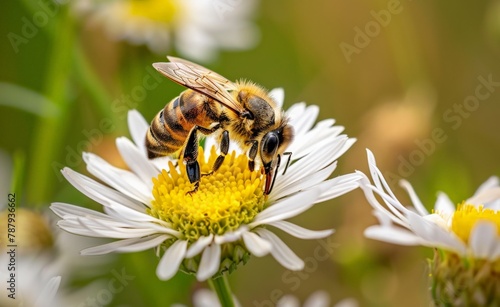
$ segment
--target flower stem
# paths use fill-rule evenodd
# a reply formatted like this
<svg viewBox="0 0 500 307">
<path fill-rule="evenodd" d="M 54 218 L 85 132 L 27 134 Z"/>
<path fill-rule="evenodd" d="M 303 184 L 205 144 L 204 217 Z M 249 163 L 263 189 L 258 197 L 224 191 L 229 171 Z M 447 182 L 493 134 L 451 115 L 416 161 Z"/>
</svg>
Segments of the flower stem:
<svg viewBox="0 0 500 307">
<path fill-rule="evenodd" d="M 216 292 L 222 307 L 234 307 L 235 305 L 233 299 L 232 293 L 228 282 L 227 277 L 224 273 L 222 276 L 215 278 L 209 280 L 209 284 L 214 291 Z"/>
<path fill-rule="evenodd" d="M 91 98 L 91 102 L 93 102 L 101 114 L 103 116 L 111 119 L 115 122 L 115 115 L 111 110 L 111 102 L 112 100 L 96 73 L 93 69 L 91 64 L 88 60 L 82 46 L 77 42 L 74 47 L 74 51 L 73 51 L 76 76 L 77 80 L 88 93 Z"/>
<path fill-rule="evenodd" d="M 30 199 L 27 200 L 36 205 L 41 205 L 49 200 L 53 187 L 53 181 L 57 178 L 58 170 L 56 174 L 53 165 L 55 163 L 63 143 L 64 132 L 69 129 L 66 125 L 69 116 L 72 100 L 68 98 L 68 87 L 72 55 L 68 50 L 71 50 L 75 39 L 75 29 L 72 17 L 67 6 L 61 6 L 57 17 L 54 17 L 55 29 L 57 29 L 50 38 L 52 49 L 49 56 L 47 74 L 43 77 L 46 81 L 44 93 L 45 97 L 56 104 L 59 112 L 57 116 L 44 118 L 40 117 L 34 131 L 32 150 L 35 151 L 29 162 L 30 175 L 27 183 Z"/>
</svg>

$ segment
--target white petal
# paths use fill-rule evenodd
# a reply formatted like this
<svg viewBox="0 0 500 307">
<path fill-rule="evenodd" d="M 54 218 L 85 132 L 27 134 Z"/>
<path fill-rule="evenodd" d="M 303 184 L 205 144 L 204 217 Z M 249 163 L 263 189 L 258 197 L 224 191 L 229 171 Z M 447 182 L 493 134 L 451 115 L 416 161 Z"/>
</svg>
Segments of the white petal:
<svg viewBox="0 0 500 307">
<path fill-rule="evenodd" d="M 298 119 L 303 114 L 305 114 L 306 104 L 303 102 L 299 102 L 301 103 L 296 103 L 286 110 L 286 113 L 292 122 Z"/>
<path fill-rule="evenodd" d="M 386 215 L 382 212 L 377 210 L 373 210 L 372 213 L 377 219 L 380 225 L 380 226 L 384 227 L 389 226 L 393 226 L 391 219 Z"/>
<path fill-rule="evenodd" d="M 399 227 L 389 226 L 382 226 L 374 225 L 376 226 L 371 226 L 365 229 L 364 233 L 365 237 L 394 244 L 411 246 L 418 245 L 422 245 L 422 240 L 417 236 L 413 233 L 409 231 Z"/>
<path fill-rule="evenodd" d="M 311 230 L 307 229 L 286 221 L 276 221 L 271 223 L 268 223 L 268 225 L 276 227 L 293 236 L 302 239 L 318 239 L 327 237 L 331 235 L 334 231 L 333 229 L 318 231 Z"/>
<path fill-rule="evenodd" d="M 436 212 L 442 214 L 440 213 L 447 215 L 447 216 L 453 214 L 455 211 L 455 207 L 453 203 L 448 196 L 448 195 L 442 192 L 439 192 L 438 195 L 436 203 L 434 208 Z"/>
<path fill-rule="evenodd" d="M 491 207 L 487 205 L 500 199 L 500 187 L 494 187 L 496 188 L 491 188 L 486 190 L 482 190 L 481 192 L 475 194 L 473 197 L 466 200 L 467 203 L 477 205 L 485 205 L 485 207 Z"/>
<path fill-rule="evenodd" d="M 478 221 L 471 231 L 469 241 L 469 245 L 472 251 L 474 258 L 493 260 L 497 260 L 492 257 L 496 249 L 500 243 L 497 237 L 497 226 L 493 222 L 483 221 Z"/>
<path fill-rule="evenodd" d="M 492 188 L 495 188 L 500 186 L 500 181 L 498 177 L 496 176 L 491 176 L 491 177 L 486 180 L 486 181 L 479 186 L 474 195 L 474 196 L 477 195 L 486 190 L 488 190 Z"/>
<path fill-rule="evenodd" d="M 423 216 L 429 214 L 429 213 L 418 197 L 412 186 L 408 181 L 403 179 L 399 181 L 400 186 L 406 190 L 409 195 L 412 202 L 415 208 L 419 214 Z"/>
<path fill-rule="evenodd" d="M 398 211 L 393 207 L 388 204 L 389 210 L 381 204 L 375 196 L 374 192 L 380 195 L 385 195 L 383 192 L 379 191 L 376 187 L 372 186 L 367 177 L 362 172 L 357 171 L 358 174 L 364 176 L 360 181 L 360 187 L 363 191 L 368 202 L 375 210 L 383 214 L 393 222 L 404 227 L 408 228 L 409 226 L 406 217 L 402 213 Z"/>
<path fill-rule="evenodd" d="M 334 163 L 337 157 L 336 153 L 342 150 L 348 140 L 345 136 L 335 137 L 328 136 L 306 147 L 309 152 L 307 152 L 307 156 L 301 156 L 292 148 L 288 149 L 292 152 L 291 160 L 292 163 L 287 170 L 286 174 L 284 174 L 280 180 L 285 181 L 287 185 L 290 180 L 297 180 L 301 178 L 306 177 L 325 167 Z M 286 163 L 282 163 L 284 167 Z M 280 184 L 276 187 L 279 188 Z M 282 167 L 281 170 L 285 170 Z"/>
<path fill-rule="evenodd" d="M 484 204 L 484 207 L 490 209 L 497 211 L 500 211 L 500 199 L 499 199 L 495 200 L 495 201 Z"/>
<path fill-rule="evenodd" d="M 59 221 L 57 224 L 60 228 L 72 233 L 81 235 L 98 237 L 119 239 L 134 238 L 156 234 L 157 230 L 155 229 L 147 228 L 148 224 L 143 227 L 130 227 L 130 225 L 123 223 L 115 226 L 116 222 L 111 225 L 110 221 L 104 220 L 75 217 L 75 219 L 68 219 Z M 164 232 L 169 232 L 166 228 Z"/>
<path fill-rule="evenodd" d="M 335 163 L 310 175 L 306 178 L 302 180 L 295 180 L 294 182 L 290 182 L 287 186 L 280 190 L 279 192 L 273 193 L 271 201 L 279 199 L 288 195 L 290 195 L 300 191 L 303 191 L 316 186 L 321 183 L 332 174 L 333 171 L 336 167 L 336 163 Z"/>
<path fill-rule="evenodd" d="M 160 280 L 167 280 L 173 277 L 177 272 L 181 263 L 185 257 L 187 246 L 187 241 L 181 240 L 177 240 L 168 248 L 158 264 L 156 272 L 157 275 Z"/>
<path fill-rule="evenodd" d="M 208 279 L 214 275 L 218 271 L 220 264 L 221 249 L 220 245 L 216 244 L 212 244 L 206 248 L 203 252 L 200 263 L 198 271 L 196 275 L 198 281 L 204 281 Z"/>
<path fill-rule="evenodd" d="M 276 304 L 276 307 L 300 307 L 300 302 L 297 297 L 294 296 L 290 294 L 288 294 L 283 296 L 282 296 Z"/>
<path fill-rule="evenodd" d="M 110 205 L 106 207 L 109 208 L 109 212 L 113 212 L 115 215 L 114 217 L 118 216 L 120 219 L 132 221 L 143 222 L 155 222 L 159 223 L 162 222 L 158 219 L 144 212 L 139 212 L 137 211 L 113 202 L 110 202 Z"/>
<path fill-rule="evenodd" d="M 208 289 L 202 289 L 204 288 L 198 290 L 197 289 L 193 295 L 193 306 L 200 307 L 219 307 L 221 306 L 217 296 L 214 292 Z"/>
<path fill-rule="evenodd" d="M 448 219 L 445 220 L 440 214 L 435 213 L 424 216 L 423 218 L 439 226 L 447 231 L 448 231 L 449 227 L 448 224 Z"/>
<path fill-rule="evenodd" d="M 352 298 L 346 298 L 339 301 L 332 307 L 358 307 L 360 306 L 356 299 Z"/>
<path fill-rule="evenodd" d="M 111 220 L 106 214 L 82 207 L 77 206 L 69 204 L 61 203 L 51 203 L 50 209 L 57 215 L 63 219 L 72 216 L 82 216 L 93 217 Z"/>
<path fill-rule="evenodd" d="M 47 307 L 52 306 L 53 303 L 57 293 L 58 292 L 61 281 L 61 276 L 51 277 L 50 279 L 38 295 L 37 299 L 33 306 Z M 33 290 L 31 289 L 26 289 L 29 290 Z"/>
<path fill-rule="evenodd" d="M 205 160 L 207 161 L 208 160 L 210 156 L 211 149 L 214 145 L 217 149 L 218 144 L 219 145 L 215 137 L 209 136 L 205 138 L 204 151 Z M 235 142 L 230 142 L 233 143 Z"/>
<path fill-rule="evenodd" d="M 336 141 L 340 139 L 344 139 L 348 137 L 347 136 L 339 134 L 345 129 L 341 126 L 332 126 L 330 127 L 326 124 L 330 124 L 334 121 L 325 120 L 325 121 L 320 122 L 311 130 L 302 135 L 295 136 L 294 140 L 286 150 L 293 152 L 293 159 L 299 159 L 315 151 L 314 147 L 321 143 L 327 145 L 332 142 L 326 140 L 331 139 Z M 341 153 L 347 149 L 340 147 L 337 152 Z M 340 156 L 340 154 L 336 154 L 335 156 Z"/>
<path fill-rule="evenodd" d="M 243 233 L 243 240 L 247 249 L 251 252 L 250 253 L 258 257 L 261 257 L 266 255 L 270 252 L 272 248 L 271 244 L 254 233 L 252 232 L 247 232 Z"/>
<path fill-rule="evenodd" d="M 101 204 L 108 204 L 109 200 L 113 200 L 132 209 L 143 212 L 146 208 L 142 203 L 130 198 L 125 195 L 98 182 L 88 177 L 78 173 L 68 168 L 64 168 L 61 172 L 66 179 L 77 189 L 88 197 Z"/>
<path fill-rule="evenodd" d="M 172 237 L 168 235 L 154 235 L 149 237 L 136 238 L 126 239 L 105 244 L 85 249 L 81 251 L 81 255 L 99 255 L 106 254 L 112 252 L 132 252 L 143 251 L 152 248 L 156 247 L 165 241 L 167 239 Z"/>
<path fill-rule="evenodd" d="M 292 163 L 284 175 L 279 174 L 277 178 L 277 182 L 274 189 L 273 194 L 281 194 L 283 189 L 288 188 L 291 184 L 305 180 L 307 180 L 313 175 L 319 171 L 335 163 L 331 156 L 331 151 L 327 150 L 323 151 L 323 144 L 320 144 L 317 150 L 312 151 L 308 156 L 296 161 L 294 156 L 292 155 Z M 328 145 L 324 144 L 324 145 L 329 147 L 329 149 L 333 149 L 335 144 L 330 144 Z M 278 196 L 272 196 L 276 198 Z"/>
<path fill-rule="evenodd" d="M 146 186 L 144 182 L 137 177 L 134 173 L 120 169 L 111 165 L 100 157 L 90 153 L 84 153 L 83 158 L 87 165 L 87 170 L 92 174 L 120 192 L 145 204 L 149 203 L 152 199 L 151 190 Z"/>
<path fill-rule="evenodd" d="M 292 196 L 281 201 L 267 208 L 261 212 L 255 217 L 254 222 L 248 225 L 251 229 L 259 225 L 290 218 L 296 216 L 312 207 L 315 201 L 318 197 L 321 191 L 317 189 L 312 189 Z"/>
<path fill-rule="evenodd" d="M 146 135 L 148 128 L 149 130 L 149 125 L 141 114 L 136 110 L 130 110 L 128 113 L 128 123 L 130 134 L 134 142 L 141 150 L 146 157 L 145 140 Z"/>
<path fill-rule="evenodd" d="M 136 146 L 134 146 L 130 140 L 124 137 L 116 138 L 116 144 L 121 156 L 131 170 L 141 178 L 141 179 L 151 190 L 153 185 L 152 182 L 152 178 L 156 178 L 159 174 L 158 170 L 154 166 L 144 155 Z"/>
<path fill-rule="evenodd" d="M 276 260 L 287 269 L 294 271 L 302 270 L 304 267 L 304 263 L 286 244 L 273 233 L 263 228 L 260 228 L 255 230 L 261 237 L 267 240 L 272 244 L 272 248 L 271 253 Z"/>
<path fill-rule="evenodd" d="M 330 298 L 329 294 L 325 291 L 319 290 L 310 295 L 309 297 L 304 303 L 303 307 L 326 307 L 330 306 Z"/>
<path fill-rule="evenodd" d="M 278 107 L 282 108 L 284 101 L 285 94 L 283 88 L 274 88 L 269 92 L 269 96 L 274 99 Z"/>
<path fill-rule="evenodd" d="M 464 244 L 455 234 L 448 230 L 443 229 L 438 225 L 434 223 L 429 221 L 417 214 L 410 211 L 409 210 L 406 214 L 408 218 L 411 229 L 414 233 L 425 241 L 425 245 L 433 247 L 440 247 L 449 250 L 454 251 L 461 255 L 465 255 L 465 251 L 466 249 Z"/>
<path fill-rule="evenodd" d="M 201 237 L 192 244 L 188 249 L 186 254 L 186 258 L 191 258 L 197 255 L 209 245 L 213 240 L 213 234 L 209 234 L 211 235 L 205 237 Z"/>
<path fill-rule="evenodd" d="M 359 188 L 362 176 L 357 173 L 352 173 L 333 178 L 334 179 L 327 180 L 318 185 L 318 187 L 322 192 L 320 196 L 316 201 L 316 203 L 322 202 L 331 199 L 338 197 L 347 193 L 355 189 Z"/>
<path fill-rule="evenodd" d="M 491 259 L 493 259 L 498 260 L 500 257 L 500 239 L 497 238 L 497 240 L 496 244 L 491 253 Z"/>
<path fill-rule="evenodd" d="M 302 104 L 295 104 L 303 111 L 299 113 L 293 112 L 289 114 L 290 120 L 290 124 L 294 127 L 295 133 L 298 136 L 305 133 L 310 130 L 316 120 L 317 116 L 319 113 L 319 107 L 315 105 L 310 105 L 302 109 L 302 106 L 306 105 L 301 103 Z M 289 109 L 291 110 L 293 106 Z"/>
<path fill-rule="evenodd" d="M 403 205 L 401 205 L 392 191 L 389 186 L 387 182 L 381 172 L 377 167 L 375 158 L 372 152 L 367 149 L 368 162 L 372 179 L 374 183 L 376 188 L 381 192 L 380 195 L 385 194 L 395 201 L 394 204 L 398 210 L 404 211 L 406 210 Z M 392 206 L 388 206 L 393 213 Z M 387 203 L 385 199 L 383 200 Z"/>
<path fill-rule="evenodd" d="M 220 245 L 227 243 L 234 242 L 240 240 L 241 237 L 243 233 L 248 232 L 248 228 L 246 225 L 242 225 L 236 230 L 227 232 L 222 235 L 216 235 L 214 238 L 214 242 Z"/>
</svg>

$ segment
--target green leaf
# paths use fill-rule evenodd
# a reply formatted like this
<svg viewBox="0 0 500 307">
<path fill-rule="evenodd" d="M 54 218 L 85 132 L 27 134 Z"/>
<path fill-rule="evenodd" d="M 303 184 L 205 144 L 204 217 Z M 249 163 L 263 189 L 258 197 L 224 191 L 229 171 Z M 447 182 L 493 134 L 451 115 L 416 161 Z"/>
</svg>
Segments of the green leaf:
<svg viewBox="0 0 500 307">
<path fill-rule="evenodd" d="M 42 117 L 55 117 L 59 112 L 58 107 L 51 101 L 42 95 L 25 87 L 5 82 L 0 82 L 0 106 L 5 106 L 14 108 Z"/>
</svg>

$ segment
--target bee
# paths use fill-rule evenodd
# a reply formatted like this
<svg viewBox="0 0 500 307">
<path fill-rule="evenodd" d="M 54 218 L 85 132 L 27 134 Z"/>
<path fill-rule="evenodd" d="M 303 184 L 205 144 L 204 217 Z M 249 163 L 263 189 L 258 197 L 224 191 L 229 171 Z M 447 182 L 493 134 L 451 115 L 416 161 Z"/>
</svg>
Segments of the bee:
<svg viewBox="0 0 500 307">
<path fill-rule="evenodd" d="M 153 67 L 162 74 L 173 81 L 188 88 L 159 111 L 152 121 L 145 140 L 148 155 L 150 159 L 175 153 L 181 150 L 189 181 L 195 186 L 189 194 L 195 193 L 198 189 L 201 176 L 200 168 L 197 161 L 198 151 L 198 140 L 200 133 L 204 135 L 216 134 L 217 138 L 220 143 L 218 156 L 210 172 L 202 175 L 209 175 L 218 170 L 228 153 L 230 141 L 236 142 L 248 155 L 248 167 L 252 172 L 255 167 L 255 160 L 260 157 L 261 169 L 265 175 L 264 195 L 268 195 L 273 188 L 282 155 L 288 155 L 287 167 L 290 161 L 291 152 L 284 152 L 293 139 L 294 133 L 293 127 L 288 123 L 288 118 L 264 89 L 253 83 L 245 81 L 232 82 L 220 75 L 204 67 L 180 58 L 167 57 L 170 62 L 153 63 Z"/>
</svg>

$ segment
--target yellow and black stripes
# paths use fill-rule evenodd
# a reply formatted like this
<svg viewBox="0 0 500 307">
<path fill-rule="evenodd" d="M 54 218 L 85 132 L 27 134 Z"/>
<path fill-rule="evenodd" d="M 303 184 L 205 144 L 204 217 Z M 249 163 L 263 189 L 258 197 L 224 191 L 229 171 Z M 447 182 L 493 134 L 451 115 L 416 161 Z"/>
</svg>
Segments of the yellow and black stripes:
<svg viewBox="0 0 500 307">
<path fill-rule="evenodd" d="M 221 106 L 210 98 L 204 95 L 191 90 L 187 90 L 167 104 L 164 109 L 159 112 L 152 121 L 146 136 L 146 145 L 148 152 L 148 158 L 153 158 L 166 155 L 171 154 L 179 150 L 184 144 L 194 126 L 205 127 L 209 127 L 214 123 L 220 123 L 220 120 L 227 120 L 222 112 Z"/>
</svg>

